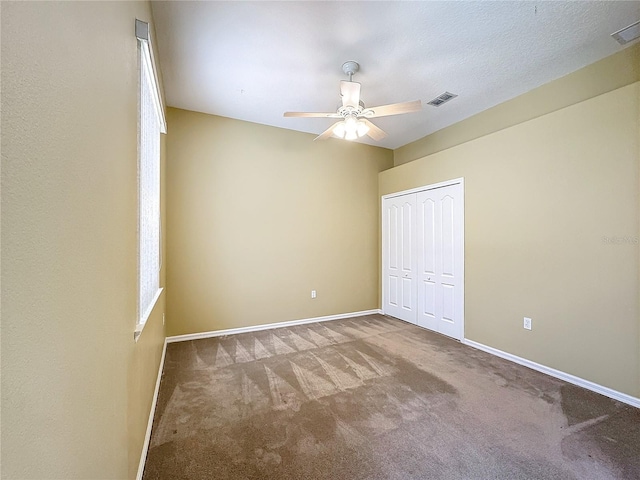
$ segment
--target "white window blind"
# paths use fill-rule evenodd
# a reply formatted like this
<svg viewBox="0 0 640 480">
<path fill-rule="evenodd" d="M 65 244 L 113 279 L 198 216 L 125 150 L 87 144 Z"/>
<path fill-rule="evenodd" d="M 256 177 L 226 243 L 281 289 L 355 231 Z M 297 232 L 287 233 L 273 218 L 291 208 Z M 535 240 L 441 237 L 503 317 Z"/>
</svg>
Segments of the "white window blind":
<svg viewBox="0 0 640 480">
<path fill-rule="evenodd" d="M 143 326 L 151 312 L 160 293 L 161 243 L 160 204 L 160 133 L 166 131 L 158 87 L 153 67 L 148 32 L 148 24 L 136 20 L 136 34 L 139 40 L 140 75 L 139 82 L 138 161 L 139 206 L 138 224 L 139 242 L 139 263 L 138 267 L 139 277 L 138 330 Z"/>
</svg>

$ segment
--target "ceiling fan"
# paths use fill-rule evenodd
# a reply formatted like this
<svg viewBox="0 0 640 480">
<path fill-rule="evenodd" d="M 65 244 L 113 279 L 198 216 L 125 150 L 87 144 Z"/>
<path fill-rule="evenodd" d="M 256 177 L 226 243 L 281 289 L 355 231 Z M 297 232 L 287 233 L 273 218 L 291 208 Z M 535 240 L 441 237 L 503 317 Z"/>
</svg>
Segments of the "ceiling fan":
<svg viewBox="0 0 640 480">
<path fill-rule="evenodd" d="M 341 120 L 335 123 L 313 140 L 323 140 L 333 136 L 350 140 L 354 140 L 366 134 L 374 140 L 381 140 L 388 134 L 367 119 L 373 118 L 408 113 L 422 110 L 421 100 L 366 108 L 364 103 L 360 99 L 361 84 L 352 81 L 352 77 L 359 69 L 359 64 L 354 61 L 347 61 L 342 66 L 343 72 L 349 76 L 349 81 L 340 81 L 340 91 L 342 99 L 342 104 L 335 113 L 293 112 L 285 112 L 283 117 L 311 117 L 340 118 Z"/>
</svg>

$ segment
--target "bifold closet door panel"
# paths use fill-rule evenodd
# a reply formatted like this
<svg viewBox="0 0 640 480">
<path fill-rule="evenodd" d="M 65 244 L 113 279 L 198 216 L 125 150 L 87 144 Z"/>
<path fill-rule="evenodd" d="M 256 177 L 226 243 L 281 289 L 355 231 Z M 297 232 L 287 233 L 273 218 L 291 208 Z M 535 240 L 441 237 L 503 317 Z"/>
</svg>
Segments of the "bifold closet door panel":
<svg viewBox="0 0 640 480">
<path fill-rule="evenodd" d="M 440 216 L 436 212 L 436 202 L 432 195 L 425 195 L 419 194 L 417 200 L 417 255 L 416 253 L 418 277 L 416 284 L 418 289 L 417 308 L 417 324 L 426 328 L 436 331 L 438 330 L 438 320 L 441 308 L 437 299 L 440 299 L 438 286 L 436 265 L 441 249 L 437 241 L 437 224 Z"/>
<path fill-rule="evenodd" d="M 382 216 L 383 220 L 383 280 L 384 284 L 383 293 L 383 311 L 387 314 L 416 324 L 417 291 L 415 281 L 416 263 L 416 194 L 410 194 L 401 196 L 384 199 Z"/>
<path fill-rule="evenodd" d="M 463 211 L 462 188 L 460 184 L 456 184 L 417 193 L 417 233 L 416 238 L 417 252 L 416 256 L 417 268 L 416 284 L 418 289 L 417 300 L 417 324 L 458 339 L 463 338 L 463 308 L 462 287 L 463 265 Z"/>
</svg>

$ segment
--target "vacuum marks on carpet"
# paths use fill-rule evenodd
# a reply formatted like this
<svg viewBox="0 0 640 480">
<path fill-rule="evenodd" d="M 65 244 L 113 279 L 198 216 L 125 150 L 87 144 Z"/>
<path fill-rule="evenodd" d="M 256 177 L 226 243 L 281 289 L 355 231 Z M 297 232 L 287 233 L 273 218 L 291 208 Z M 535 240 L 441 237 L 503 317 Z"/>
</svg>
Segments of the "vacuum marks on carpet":
<svg viewBox="0 0 640 480">
<path fill-rule="evenodd" d="M 298 479 L 351 478 L 356 479 L 461 478 L 633 478 L 639 467 L 624 448 L 611 451 L 594 432 L 608 431 L 617 443 L 628 444 L 628 437 L 616 437 L 606 426 L 612 417 L 630 414 L 621 404 L 598 396 L 593 406 L 585 406 L 584 389 L 575 394 L 567 384 L 479 352 L 448 339 L 397 320 L 378 315 L 222 337 L 168 344 L 144 479 Z M 600 476 L 583 476 L 590 471 Z"/>
</svg>

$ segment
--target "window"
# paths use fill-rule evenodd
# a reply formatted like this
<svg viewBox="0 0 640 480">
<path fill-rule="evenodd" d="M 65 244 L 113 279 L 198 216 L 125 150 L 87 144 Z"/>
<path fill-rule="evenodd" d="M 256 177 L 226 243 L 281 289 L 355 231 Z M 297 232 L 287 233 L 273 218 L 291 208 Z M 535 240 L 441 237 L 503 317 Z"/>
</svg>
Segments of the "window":
<svg viewBox="0 0 640 480">
<path fill-rule="evenodd" d="M 141 331 L 161 293 L 160 284 L 161 251 L 160 198 L 160 133 L 167 133 L 159 91 L 152 59 L 152 53 L 149 38 L 149 27 L 147 23 L 136 20 L 136 35 L 138 39 L 139 63 L 139 107 L 138 130 L 138 187 L 139 191 L 138 206 L 138 277 L 139 283 L 138 316 L 135 338 Z"/>
</svg>

